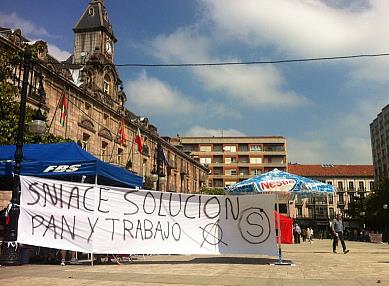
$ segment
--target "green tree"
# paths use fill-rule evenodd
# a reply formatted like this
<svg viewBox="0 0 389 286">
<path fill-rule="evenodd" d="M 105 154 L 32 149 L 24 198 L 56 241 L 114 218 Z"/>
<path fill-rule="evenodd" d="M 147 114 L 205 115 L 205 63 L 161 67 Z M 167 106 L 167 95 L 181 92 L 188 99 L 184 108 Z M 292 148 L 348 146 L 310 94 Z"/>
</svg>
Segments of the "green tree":
<svg viewBox="0 0 389 286">
<path fill-rule="evenodd" d="M 21 63 L 21 58 L 19 54 L 2 49 L 0 49 L 0 125 L 0 145 L 7 145 L 16 143 L 19 115 L 19 89 L 10 82 L 12 74 L 12 67 Z M 24 143 L 51 143 L 67 141 L 60 137 L 54 136 L 53 134 L 47 133 L 41 136 L 36 136 L 31 133 L 29 129 L 29 123 L 35 111 L 28 105 L 26 109 L 24 136 Z"/>
<path fill-rule="evenodd" d="M 225 195 L 225 190 L 222 188 L 203 188 L 200 190 L 200 194 L 213 195 Z"/>
</svg>

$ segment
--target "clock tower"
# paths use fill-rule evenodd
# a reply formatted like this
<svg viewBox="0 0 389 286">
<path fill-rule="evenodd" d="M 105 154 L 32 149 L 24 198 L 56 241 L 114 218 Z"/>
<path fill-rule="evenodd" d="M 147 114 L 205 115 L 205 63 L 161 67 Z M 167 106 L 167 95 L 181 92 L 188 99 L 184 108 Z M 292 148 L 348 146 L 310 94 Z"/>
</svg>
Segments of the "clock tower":
<svg viewBox="0 0 389 286">
<path fill-rule="evenodd" d="M 113 32 L 112 27 L 108 19 L 108 14 L 104 4 L 104 0 L 91 0 L 83 14 L 73 29 L 75 36 L 73 59 L 73 63 L 78 64 L 82 64 L 89 60 L 94 53 L 98 53 L 104 56 L 107 63 L 113 63 L 114 59 L 114 45 L 117 40 Z"/>
<path fill-rule="evenodd" d="M 114 65 L 114 45 L 117 41 L 108 18 L 108 14 L 103 0 L 90 0 L 89 4 L 73 29 L 75 36 L 72 64 L 76 64 L 76 68 L 80 70 L 80 82 L 79 86 L 85 89 L 105 104 L 106 104 L 116 109 L 123 105 L 126 98 L 123 92 L 118 91 L 118 86 L 122 83 Z"/>
</svg>

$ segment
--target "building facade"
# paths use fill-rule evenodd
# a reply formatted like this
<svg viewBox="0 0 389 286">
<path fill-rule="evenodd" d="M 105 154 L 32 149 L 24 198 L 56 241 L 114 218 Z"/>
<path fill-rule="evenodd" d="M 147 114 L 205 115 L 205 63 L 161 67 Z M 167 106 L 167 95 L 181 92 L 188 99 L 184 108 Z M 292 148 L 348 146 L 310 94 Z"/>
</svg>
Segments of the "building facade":
<svg viewBox="0 0 389 286">
<path fill-rule="evenodd" d="M 370 125 L 370 130 L 372 153 L 373 160 L 375 179 L 384 178 L 389 179 L 389 103 L 382 110 L 373 121 Z"/>
<path fill-rule="evenodd" d="M 352 226 L 357 226 L 363 218 L 363 211 L 365 206 L 364 200 L 374 188 L 374 173 L 372 165 L 334 165 L 330 164 L 316 165 L 311 165 L 289 164 L 288 168 L 290 173 L 306 177 L 326 183 L 334 186 L 335 194 L 321 197 L 304 198 L 304 199 L 298 198 L 291 203 L 291 216 L 301 222 L 302 225 L 311 226 L 315 223 L 318 230 L 322 229 L 324 231 L 328 225 L 329 220 L 335 218 L 336 213 L 343 213 L 346 220 L 353 219 L 349 214 L 355 209 L 354 216 L 356 220 Z"/>
<path fill-rule="evenodd" d="M 184 152 L 209 169 L 208 183 L 208 187 L 215 188 L 221 188 L 277 168 L 281 170 L 287 170 L 287 157 L 286 138 L 279 136 L 272 136 L 270 137 L 182 137 L 172 138 L 172 143 L 181 148 Z"/>
<path fill-rule="evenodd" d="M 42 108 L 45 112 L 50 133 L 78 142 L 85 150 L 104 161 L 123 166 L 132 172 L 143 176 L 145 181 L 145 188 L 156 189 L 156 183 L 150 180 L 152 173 L 156 172 L 157 156 L 157 145 L 162 147 L 164 159 L 160 168 L 160 175 L 167 179 L 160 180 L 161 184 L 159 190 L 166 191 L 189 192 L 199 192 L 202 185 L 207 184 L 208 169 L 173 145 L 159 136 L 157 128 L 145 117 L 139 116 L 124 107 L 127 97 L 124 91 L 122 82 L 114 64 L 115 45 L 117 41 L 108 17 L 108 13 L 103 0 L 91 0 L 73 29 L 75 38 L 73 54 L 66 62 L 61 62 L 52 57 L 48 52 L 47 43 L 40 41 L 33 43 L 29 43 L 32 49 L 36 51 L 33 68 L 43 75 L 43 86 L 46 94 L 44 99 L 37 97 L 37 90 L 31 87 L 28 93 L 28 104 L 36 108 L 39 104 L 43 104 Z M 24 38 L 21 31 L 4 28 L 0 28 L 0 49 L 22 52 L 27 46 L 28 39 Z M 23 75 L 23 69 L 21 65 L 14 68 L 14 74 L 10 80 L 20 88 Z M 134 142 L 139 129 L 142 140 L 142 148 L 138 148 Z M 61 120 L 63 106 L 67 106 L 67 116 Z M 32 74 L 30 83 L 34 80 Z"/>
</svg>

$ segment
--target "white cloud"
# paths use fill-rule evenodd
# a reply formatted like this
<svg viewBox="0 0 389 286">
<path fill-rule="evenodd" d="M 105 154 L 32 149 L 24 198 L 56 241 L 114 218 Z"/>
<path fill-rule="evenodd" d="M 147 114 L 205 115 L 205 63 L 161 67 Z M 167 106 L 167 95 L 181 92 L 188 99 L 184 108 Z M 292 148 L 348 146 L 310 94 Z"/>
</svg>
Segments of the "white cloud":
<svg viewBox="0 0 389 286">
<path fill-rule="evenodd" d="M 23 35 L 28 37 L 32 37 L 31 42 L 34 42 L 38 40 L 37 38 L 40 37 L 59 38 L 51 34 L 44 28 L 36 25 L 30 21 L 24 19 L 20 17 L 15 13 L 9 14 L 5 14 L 0 12 L 0 26 L 2 27 L 14 29 L 21 29 Z M 48 42 L 48 46 L 49 54 L 58 60 L 63 61 L 67 59 L 71 55 L 68 51 L 62 50 L 57 46 Z"/>
<path fill-rule="evenodd" d="M 138 113 L 154 115 L 164 115 L 168 117 L 180 114 L 192 113 L 195 109 L 195 105 L 191 102 L 180 92 L 167 84 L 156 78 L 148 76 L 144 70 L 138 78 L 127 83 L 128 108 Z"/>
<path fill-rule="evenodd" d="M 247 136 L 247 135 L 240 131 L 235 129 L 211 129 L 199 126 L 194 126 L 187 131 L 184 136 L 207 136 L 212 137 L 210 136 L 221 137 L 221 136 L 228 137 L 240 137 Z"/>
<path fill-rule="evenodd" d="M 64 61 L 69 58 L 69 56 L 72 54 L 67 51 L 62 50 L 56 46 L 52 44 L 48 43 L 48 50 L 49 54 L 55 58 L 56 59 L 60 61 Z"/>
<path fill-rule="evenodd" d="M 231 0 L 220 1 L 216 0 L 202 0 L 203 5 L 207 13 L 208 18 L 216 27 L 214 34 L 225 42 L 237 41 L 256 48 L 268 47 L 277 50 L 283 56 L 304 58 L 311 57 L 334 56 L 375 53 L 387 53 L 389 44 L 389 29 L 383 28 L 389 26 L 389 0 L 375 0 L 357 1 L 353 3 L 346 1 L 282 0 L 276 1 L 265 1 L 247 0 L 243 2 Z M 385 82 L 389 81 L 388 77 L 382 76 L 389 73 L 389 60 L 382 57 L 376 60 L 370 59 L 362 62 L 355 60 L 349 60 L 346 62 L 354 67 L 353 75 L 355 80 L 364 79 Z"/>
<path fill-rule="evenodd" d="M 309 138 L 300 138 L 289 137 L 287 140 L 288 161 L 295 163 L 311 164 L 332 163 L 338 163 L 336 162 L 327 162 L 335 158 L 331 155 L 330 147 L 326 145 L 326 141 L 322 140 L 315 139 Z"/>
<path fill-rule="evenodd" d="M 58 36 L 53 35 L 48 32 L 45 28 L 41 27 L 40 27 L 29 21 L 20 17 L 15 13 L 9 14 L 5 14 L 1 12 L 0 13 L 0 26 L 13 29 L 21 29 L 21 30 L 24 35 L 31 36 L 40 36 L 40 37 L 44 36 L 54 38 L 58 38 Z"/>
<path fill-rule="evenodd" d="M 214 0 L 204 0 L 203 3 L 208 11 L 209 18 L 225 36 L 232 37 L 256 46 L 272 45 L 287 54 L 301 55 L 305 56 L 338 54 L 340 52 L 346 53 L 362 51 L 375 51 L 382 47 L 382 43 L 388 41 L 389 31 L 381 28 L 389 25 L 387 14 L 389 7 L 389 2 L 385 0 L 370 1 L 365 9 L 340 8 L 328 6 L 324 2 L 309 0 L 290 0 L 266 1 L 246 0 L 243 5 L 241 1 L 228 0 L 224 1 Z M 386 39 L 380 39 L 382 35 L 386 35 Z"/>
<path fill-rule="evenodd" d="M 284 83 L 284 79 L 281 74 L 274 66 L 268 65 L 264 66 L 246 66 L 196 67 L 192 67 L 192 72 L 195 77 L 202 85 L 204 90 L 219 92 L 230 99 L 236 104 L 244 104 L 256 108 L 260 107 L 263 103 L 274 107 L 281 107 L 287 104 L 291 107 L 308 103 L 306 99 L 292 91 L 283 91 L 282 86 Z M 153 43 L 153 52 L 154 56 L 166 62 L 172 63 L 183 62 L 220 62 L 219 58 L 211 58 L 209 48 L 212 41 L 204 36 L 199 36 L 193 28 L 181 28 L 169 35 L 161 35 L 157 37 Z M 239 61 L 235 59 L 227 59 L 226 61 Z"/>
</svg>

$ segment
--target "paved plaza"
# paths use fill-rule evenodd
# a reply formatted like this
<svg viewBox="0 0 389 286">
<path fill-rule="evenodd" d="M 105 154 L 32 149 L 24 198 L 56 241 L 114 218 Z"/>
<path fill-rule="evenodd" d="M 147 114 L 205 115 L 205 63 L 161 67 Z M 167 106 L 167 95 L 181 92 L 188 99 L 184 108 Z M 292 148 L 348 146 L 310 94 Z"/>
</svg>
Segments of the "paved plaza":
<svg viewBox="0 0 389 286">
<path fill-rule="evenodd" d="M 347 242 L 350 253 L 346 254 L 332 254 L 331 240 L 315 240 L 313 244 L 305 243 L 298 245 L 284 245 L 283 250 L 286 260 L 293 262 L 294 266 L 273 266 L 269 264 L 277 260 L 263 256 L 239 256 L 235 255 L 215 256 L 181 256 L 176 255 L 166 256 L 137 256 L 133 263 L 127 262 L 120 265 L 114 264 L 86 265 L 71 265 L 62 267 L 58 265 L 29 265 L 0 268 L 0 285 L 65 285 L 69 286 L 76 285 L 301 285 L 389 285 L 389 244 L 378 244 L 355 242 Z"/>
</svg>

